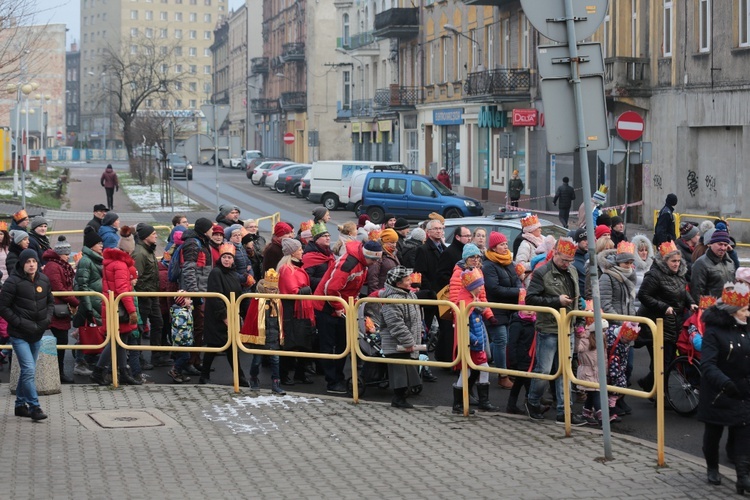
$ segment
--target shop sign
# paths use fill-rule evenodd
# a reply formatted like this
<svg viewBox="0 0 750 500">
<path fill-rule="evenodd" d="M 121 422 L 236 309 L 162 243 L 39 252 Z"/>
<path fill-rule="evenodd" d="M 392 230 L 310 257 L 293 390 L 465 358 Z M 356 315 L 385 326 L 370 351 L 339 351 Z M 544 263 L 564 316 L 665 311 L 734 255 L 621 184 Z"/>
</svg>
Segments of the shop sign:
<svg viewBox="0 0 750 500">
<path fill-rule="evenodd" d="M 479 128 L 504 128 L 507 124 L 507 118 L 504 110 L 498 110 L 496 106 L 481 106 L 478 118 L 478 124 Z"/>
<path fill-rule="evenodd" d="M 512 126 L 538 126 L 538 111 L 535 109 L 512 109 Z"/>
<path fill-rule="evenodd" d="M 433 110 L 433 125 L 458 125 L 463 124 L 463 108 L 453 108 L 447 109 Z"/>
</svg>

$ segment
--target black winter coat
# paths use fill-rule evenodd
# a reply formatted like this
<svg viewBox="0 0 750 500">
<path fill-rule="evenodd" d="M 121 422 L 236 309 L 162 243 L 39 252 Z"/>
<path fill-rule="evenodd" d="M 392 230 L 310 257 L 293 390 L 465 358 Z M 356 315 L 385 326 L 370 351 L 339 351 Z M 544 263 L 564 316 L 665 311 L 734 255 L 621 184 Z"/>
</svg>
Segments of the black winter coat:
<svg viewBox="0 0 750 500">
<path fill-rule="evenodd" d="M 662 259 L 656 258 L 651 268 L 645 275 L 637 295 L 641 305 L 637 313 L 638 316 L 644 316 L 654 320 L 664 318 L 664 341 L 675 343 L 683 322 L 685 310 L 690 308 L 694 301 L 686 289 L 687 283 L 685 279 L 686 269 L 685 261 L 681 261 L 680 267 L 677 273 L 672 273 Z M 652 340 L 650 328 L 642 328 L 637 343 L 644 344 Z M 664 313 L 671 306 L 676 314 L 669 316 Z"/>
<path fill-rule="evenodd" d="M 694 249 L 691 249 L 687 243 L 682 239 L 680 238 L 675 240 L 675 243 L 681 254 L 683 262 L 685 262 L 687 267 L 686 280 L 689 284 L 691 281 L 691 271 L 693 262 L 692 259 L 692 254 Z"/>
<path fill-rule="evenodd" d="M 417 248 L 415 252 L 414 271 L 422 275 L 421 289 L 426 290 L 428 289 L 438 293 L 448 282 L 439 287 L 440 281 L 437 270 L 441 254 L 432 241 L 428 240 L 422 245 Z"/>
<path fill-rule="evenodd" d="M 486 293 L 488 302 L 501 303 L 517 305 L 519 292 L 522 287 L 522 284 L 515 270 L 515 265 L 512 263 L 506 266 L 501 265 L 488 259 L 482 263 L 482 271 L 484 276 Z M 498 321 L 500 325 L 507 325 L 510 320 L 510 316 L 514 311 L 502 309 L 492 309 L 495 317 Z"/>
<path fill-rule="evenodd" d="M 225 303 L 222 299 L 210 297 L 205 302 L 204 337 L 204 345 L 214 347 L 221 347 L 227 342 L 228 336 L 228 328 L 224 321 L 227 317 L 227 308 Z M 240 285 L 233 268 L 225 268 L 220 263 L 210 271 L 208 278 L 207 292 L 213 292 L 222 294 L 229 299 L 231 292 L 235 292 L 235 296 L 239 296 L 242 292 Z"/>
<path fill-rule="evenodd" d="M 32 231 L 29 234 L 29 248 L 34 250 L 38 255 L 38 262 L 40 267 L 46 262 L 43 258 L 43 253 L 47 250 L 51 248 L 49 240 L 46 235 L 42 236 Z"/>
<path fill-rule="evenodd" d="M 0 314 L 8 323 L 8 334 L 12 337 L 19 338 L 31 343 L 39 341 L 50 324 L 54 308 L 51 284 L 47 276 L 38 271 L 32 281 L 18 264 L 5 282 L 0 293 Z"/>
<path fill-rule="evenodd" d="M 437 284 L 439 288 L 435 291 L 438 291 L 449 284 L 451 278 L 456 264 L 462 259 L 462 255 L 465 244 L 454 238 L 449 246 L 440 256 L 437 268 Z"/>
<path fill-rule="evenodd" d="M 676 240 L 675 221 L 673 213 L 674 212 L 674 208 L 666 204 L 659 212 L 655 228 L 654 236 L 652 242 L 657 247 L 664 242 Z"/>
<path fill-rule="evenodd" d="M 422 244 L 419 240 L 413 239 L 399 240 L 398 255 L 402 266 L 413 269 L 416 264 L 417 250 Z"/>
<path fill-rule="evenodd" d="M 714 306 L 705 311 L 702 318 L 706 326 L 702 346 L 700 396 L 698 410 L 698 419 L 703 422 L 726 426 L 744 426 L 750 424 L 750 337 L 747 325 L 739 325 L 730 314 Z M 725 387 L 730 382 L 734 383 L 739 392 L 738 396 L 730 397 L 724 393 Z"/>
<path fill-rule="evenodd" d="M 516 311 L 511 315 L 508 330 L 508 346 L 507 350 L 508 360 L 507 366 L 511 369 L 522 371 L 528 371 L 531 365 L 531 358 L 529 353 L 535 337 L 535 327 L 534 322 L 521 319 Z"/>
<path fill-rule="evenodd" d="M 553 199 L 553 204 L 557 204 L 560 209 L 571 209 L 572 203 L 576 198 L 575 191 L 568 183 L 564 183 L 557 188 L 555 196 Z"/>
<path fill-rule="evenodd" d="M 12 275 L 16 267 L 20 254 L 24 249 L 11 240 L 6 258 L 6 268 L 7 272 L 6 276 Z"/>
</svg>

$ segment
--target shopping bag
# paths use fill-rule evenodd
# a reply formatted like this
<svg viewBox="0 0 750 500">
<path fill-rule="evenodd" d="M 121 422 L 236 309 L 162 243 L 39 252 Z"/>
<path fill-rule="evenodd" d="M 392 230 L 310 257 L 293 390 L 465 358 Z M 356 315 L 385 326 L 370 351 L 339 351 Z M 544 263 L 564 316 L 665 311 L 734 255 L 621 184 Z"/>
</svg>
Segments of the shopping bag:
<svg viewBox="0 0 750 500">
<path fill-rule="evenodd" d="M 79 343 L 82 345 L 97 345 L 102 343 L 106 337 L 106 329 L 104 326 L 100 326 L 94 323 L 88 323 L 79 327 Z M 99 354 L 103 349 L 84 349 L 83 354 Z"/>
</svg>

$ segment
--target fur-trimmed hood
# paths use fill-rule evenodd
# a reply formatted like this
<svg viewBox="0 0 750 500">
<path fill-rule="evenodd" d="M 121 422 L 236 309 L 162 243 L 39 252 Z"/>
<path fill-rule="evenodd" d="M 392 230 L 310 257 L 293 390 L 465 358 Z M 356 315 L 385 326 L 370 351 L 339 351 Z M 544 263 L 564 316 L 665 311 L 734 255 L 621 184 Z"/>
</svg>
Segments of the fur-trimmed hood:
<svg viewBox="0 0 750 500">
<path fill-rule="evenodd" d="M 670 276 L 675 274 L 680 277 L 684 277 L 687 272 L 687 266 L 684 260 L 685 259 L 681 260 L 679 269 L 678 269 L 677 273 L 673 273 L 669 268 L 666 262 L 660 257 L 654 259 L 654 266 L 658 268 L 663 274 Z"/>
<path fill-rule="evenodd" d="M 617 253 L 617 249 L 609 249 L 598 253 L 597 256 L 597 263 L 599 267 L 602 271 L 606 271 L 610 269 L 616 265 L 614 258 Z"/>
<path fill-rule="evenodd" d="M 636 246 L 635 259 L 635 264 L 637 269 L 641 271 L 646 271 L 650 269 L 655 259 L 653 245 L 647 237 L 641 234 L 637 234 L 630 241 Z M 644 244 L 648 249 L 648 256 L 645 261 L 639 256 L 637 249 Z"/>
<path fill-rule="evenodd" d="M 125 263 L 129 269 L 135 265 L 133 258 L 129 254 L 124 251 L 117 248 L 108 248 L 103 251 L 104 264 L 108 261 L 121 261 Z"/>
</svg>

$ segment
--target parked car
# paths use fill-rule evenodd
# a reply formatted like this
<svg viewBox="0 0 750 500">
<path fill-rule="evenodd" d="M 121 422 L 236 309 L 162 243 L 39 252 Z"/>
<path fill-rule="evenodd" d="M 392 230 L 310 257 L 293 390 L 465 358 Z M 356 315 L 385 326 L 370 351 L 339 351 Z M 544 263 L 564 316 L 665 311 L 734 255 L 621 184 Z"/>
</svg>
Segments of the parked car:
<svg viewBox="0 0 750 500">
<path fill-rule="evenodd" d="M 185 178 L 188 180 L 193 180 L 193 167 L 186 157 L 174 153 L 167 155 L 168 161 L 165 167 L 165 176 L 169 178 Z"/>
<path fill-rule="evenodd" d="M 277 186 L 276 184 L 280 178 L 282 176 L 290 172 L 296 171 L 296 169 L 304 167 L 309 165 L 308 164 L 294 163 L 295 164 L 279 166 L 279 168 L 273 168 L 266 171 L 265 181 L 264 185 L 272 190 L 276 190 Z M 284 192 L 283 188 L 280 192 Z"/>
<path fill-rule="evenodd" d="M 478 200 L 460 195 L 450 190 L 433 177 L 407 172 L 375 171 L 368 173 L 365 179 L 362 197 L 362 211 L 368 215 L 373 223 L 379 224 L 383 222 L 385 212 L 391 213 L 398 217 L 425 220 L 431 212 L 436 212 L 447 218 L 456 218 L 483 215 L 484 209 Z"/>
<path fill-rule="evenodd" d="M 249 177 L 252 184 L 257 186 L 261 184 L 261 180 L 265 171 L 272 167 L 276 165 L 285 164 L 292 164 L 293 162 L 289 161 L 271 160 L 260 163 L 251 173 Z"/>
<path fill-rule="evenodd" d="M 310 171 L 311 167 L 310 165 L 298 165 L 287 169 L 285 173 L 280 174 L 278 179 L 275 183 L 275 188 L 277 192 L 282 193 L 294 194 L 294 193 L 299 186 L 302 177 Z"/>
<path fill-rule="evenodd" d="M 352 175 L 350 184 L 348 190 L 348 201 L 346 205 L 346 210 L 352 210 L 358 218 L 363 212 L 361 211 L 362 203 L 362 193 L 366 176 L 369 171 L 358 171 Z M 394 165 L 378 166 L 374 167 L 374 171 L 392 170 L 399 171 L 404 171 L 405 167 L 399 163 Z"/>
<path fill-rule="evenodd" d="M 246 175 L 248 179 L 252 179 L 253 173 L 256 168 L 261 164 L 268 161 L 292 161 L 287 158 L 275 158 L 263 157 L 259 157 L 253 159 L 246 163 Z"/>
<path fill-rule="evenodd" d="M 258 150 L 246 150 L 242 152 L 241 159 L 240 168 L 246 169 L 252 160 L 257 159 L 263 159 L 264 157 L 263 153 Z"/>
<path fill-rule="evenodd" d="M 309 195 L 310 191 L 310 182 L 312 173 L 312 169 L 304 175 L 300 181 L 300 185 L 295 194 L 297 198 L 298 197 L 307 199 Z"/>
<path fill-rule="evenodd" d="M 499 232 L 505 235 L 508 239 L 509 244 L 512 248 L 514 240 L 522 233 L 521 220 L 530 213 L 518 212 L 513 212 L 502 212 L 482 217 L 469 217 L 458 219 L 446 219 L 445 224 L 445 235 L 446 241 L 449 241 L 455 229 L 460 226 L 464 226 L 470 229 L 473 235 L 475 229 L 482 228 L 486 230 L 488 236 L 491 231 Z M 552 235 L 557 239 L 568 234 L 568 230 L 545 219 L 540 218 L 539 221 L 542 226 L 542 232 L 543 236 Z"/>
<path fill-rule="evenodd" d="M 224 168 L 228 167 L 233 169 L 237 168 L 241 168 L 242 157 L 232 157 L 225 159 L 220 159 L 219 162 L 220 167 Z"/>
<path fill-rule="evenodd" d="M 298 163 L 294 162 L 276 162 L 268 168 L 264 169 L 261 174 L 261 176 L 257 179 L 261 186 L 267 186 L 271 188 L 273 187 L 267 184 L 266 181 L 268 177 L 271 173 L 289 165 L 294 165 Z"/>
<path fill-rule="evenodd" d="M 310 193 L 308 197 L 309 201 L 321 204 L 330 211 L 336 210 L 341 205 L 345 206 L 349 201 L 348 197 L 352 176 L 359 171 L 371 171 L 374 167 L 381 166 L 393 169 L 401 169 L 405 168 L 402 163 L 394 162 L 352 161 L 340 161 L 317 161 L 313 162 Z"/>
</svg>

